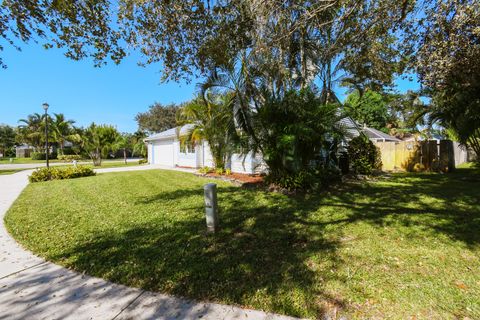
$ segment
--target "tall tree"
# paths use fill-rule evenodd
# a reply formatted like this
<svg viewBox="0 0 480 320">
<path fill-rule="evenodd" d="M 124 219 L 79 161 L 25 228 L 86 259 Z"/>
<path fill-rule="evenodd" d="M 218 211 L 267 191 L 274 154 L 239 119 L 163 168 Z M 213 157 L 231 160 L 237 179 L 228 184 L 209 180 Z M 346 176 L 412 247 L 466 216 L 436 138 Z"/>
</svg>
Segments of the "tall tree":
<svg viewBox="0 0 480 320">
<path fill-rule="evenodd" d="M 138 113 L 135 118 L 137 122 L 140 131 L 147 131 L 151 133 L 155 133 L 167 130 L 176 127 L 176 114 L 180 107 L 174 104 L 167 105 L 165 106 L 159 103 L 155 103 L 150 106 L 148 112 Z"/>
<path fill-rule="evenodd" d="M 367 90 L 361 94 L 358 90 L 354 90 L 347 98 L 345 102 L 345 107 L 349 115 L 360 124 L 380 130 L 385 132 L 389 131 L 387 127 L 391 119 L 386 100 L 383 95 L 372 90 Z"/>
<path fill-rule="evenodd" d="M 23 143 L 30 145 L 37 151 L 42 150 L 44 147 L 45 135 L 44 130 L 45 120 L 45 116 L 35 113 L 30 115 L 25 119 L 20 119 L 19 121 L 20 125 L 18 126 L 19 130 L 19 140 Z"/>
<path fill-rule="evenodd" d="M 431 119 L 436 120 L 445 127 L 454 130 L 459 141 L 469 146 L 480 156 L 480 27 L 480 2 L 473 0 L 450 0 L 435 2 L 426 10 L 427 14 L 421 19 L 419 49 L 416 55 L 416 67 L 421 81 L 432 99 L 431 110 Z"/>
</svg>

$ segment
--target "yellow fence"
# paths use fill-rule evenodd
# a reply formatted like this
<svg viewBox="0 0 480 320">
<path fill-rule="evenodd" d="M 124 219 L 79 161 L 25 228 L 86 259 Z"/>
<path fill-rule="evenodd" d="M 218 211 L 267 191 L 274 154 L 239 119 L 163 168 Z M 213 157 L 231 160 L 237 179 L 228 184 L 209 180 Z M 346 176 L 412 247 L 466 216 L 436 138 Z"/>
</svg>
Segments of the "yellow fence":
<svg viewBox="0 0 480 320">
<path fill-rule="evenodd" d="M 450 171 L 454 169 L 454 162 L 453 143 L 449 140 L 443 140 L 439 141 L 423 141 L 419 142 L 413 141 L 391 142 L 378 142 L 374 144 L 381 150 L 382 170 L 387 171 L 397 170 L 404 171 L 421 171 L 425 170 L 444 171 Z"/>
</svg>

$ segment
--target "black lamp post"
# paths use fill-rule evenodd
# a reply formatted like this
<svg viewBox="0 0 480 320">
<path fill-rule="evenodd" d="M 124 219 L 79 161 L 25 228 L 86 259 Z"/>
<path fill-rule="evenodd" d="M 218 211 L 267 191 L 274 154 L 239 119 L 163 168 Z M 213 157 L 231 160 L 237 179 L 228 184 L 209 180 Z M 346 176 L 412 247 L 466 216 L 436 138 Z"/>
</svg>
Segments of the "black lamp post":
<svg viewBox="0 0 480 320">
<path fill-rule="evenodd" d="M 47 103 L 43 103 L 43 108 L 45 111 L 45 133 L 46 141 L 45 145 L 46 153 L 46 164 L 48 170 L 49 168 L 49 153 L 48 134 L 48 115 L 47 110 L 48 112 L 49 104 Z"/>
</svg>

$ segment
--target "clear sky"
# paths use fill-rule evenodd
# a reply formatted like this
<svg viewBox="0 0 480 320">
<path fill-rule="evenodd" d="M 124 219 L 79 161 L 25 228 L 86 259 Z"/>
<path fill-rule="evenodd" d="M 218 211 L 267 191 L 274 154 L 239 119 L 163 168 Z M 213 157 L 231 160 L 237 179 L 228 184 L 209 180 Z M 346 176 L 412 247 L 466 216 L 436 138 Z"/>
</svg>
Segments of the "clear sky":
<svg viewBox="0 0 480 320">
<path fill-rule="evenodd" d="M 195 79 L 191 84 L 181 83 L 160 83 L 160 64 L 141 67 L 137 66 L 138 57 L 134 55 L 126 59 L 119 65 L 111 63 L 101 68 L 94 68 L 91 60 L 73 61 L 63 56 L 62 50 L 56 49 L 44 50 L 38 43 L 21 44 L 22 51 L 20 52 L 5 44 L 5 50 L 0 53 L 8 67 L 4 70 L 0 69 L 0 123 L 17 125 L 19 120 L 34 112 L 43 112 L 42 103 L 47 101 L 50 105 L 49 113 L 64 113 L 67 118 L 75 120 L 78 126 L 87 126 L 93 121 L 100 124 L 113 124 L 122 132 L 134 132 L 138 128 L 134 118 L 136 114 L 147 110 L 150 105 L 157 101 L 163 104 L 182 102 L 191 99 L 195 89 Z M 400 91 L 419 88 L 417 83 L 404 80 L 397 80 Z"/>
</svg>

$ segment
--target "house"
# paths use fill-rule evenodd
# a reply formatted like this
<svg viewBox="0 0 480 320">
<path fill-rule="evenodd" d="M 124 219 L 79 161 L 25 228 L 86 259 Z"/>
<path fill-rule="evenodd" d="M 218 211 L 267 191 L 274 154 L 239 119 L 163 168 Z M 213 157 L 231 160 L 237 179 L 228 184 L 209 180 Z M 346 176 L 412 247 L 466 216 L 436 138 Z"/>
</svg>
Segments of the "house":
<svg viewBox="0 0 480 320">
<path fill-rule="evenodd" d="M 193 125 L 186 125 L 180 128 L 173 128 L 153 135 L 143 140 L 147 143 L 148 163 L 170 167 L 202 168 L 203 167 L 214 167 L 212 156 L 207 142 L 203 141 L 195 144 L 188 142 L 181 144 L 178 137 L 187 135 Z M 266 166 L 261 156 L 250 153 L 246 155 L 234 154 L 227 161 L 227 168 L 230 168 L 232 172 L 249 174 L 265 172 Z M 339 122 L 345 128 L 349 137 L 354 137 L 360 135 L 360 130 L 353 120 L 349 118 L 344 118 Z"/>
<path fill-rule="evenodd" d="M 373 128 L 368 127 L 364 126 L 362 130 L 365 135 L 373 142 L 400 142 L 403 141 L 395 137 Z"/>
<path fill-rule="evenodd" d="M 148 158 L 148 163 L 170 167 L 202 168 L 203 167 L 214 167 L 212 156 L 207 142 L 203 141 L 195 144 L 188 142 L 181 144 L 178 137 L 187 134 L 192 127 L 191 125 L 185 125 L 179 129 L 174 128 L 152 135 L 144 140 L 147 144 Z M 257 155 L 256 157 L 251 154 L 243 155 L 237 154 L 233 154 L 227 163 L 227 167 L 230 167 L 232 172 L 250 174 L 264 171 L 265 166 L 261 157 Z"/>
</svg>

